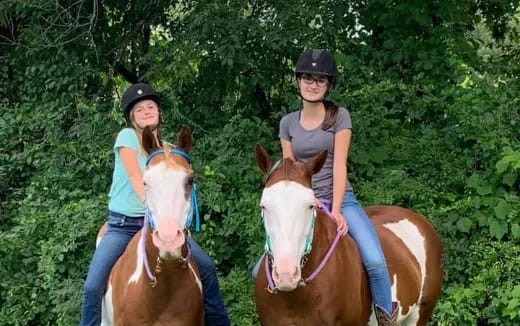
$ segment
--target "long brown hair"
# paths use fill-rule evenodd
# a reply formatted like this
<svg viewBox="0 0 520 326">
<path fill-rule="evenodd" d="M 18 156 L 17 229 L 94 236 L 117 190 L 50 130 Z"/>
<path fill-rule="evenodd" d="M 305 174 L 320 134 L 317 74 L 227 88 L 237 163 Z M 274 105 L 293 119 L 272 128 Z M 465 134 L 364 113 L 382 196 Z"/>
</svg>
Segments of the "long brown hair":
<svg viewBox="0 0 520 326">
<path fill-rule="evenodd" d="M 330 128 L 336 123 L 338 111 L 339 109 L 338 105 L 331 101 L 325 100 L 324 99 L 323 103 L 325 107 L 325 115 L 324 120 L 322 124 L 322 130 L 326 130 Z"/>
</svg>

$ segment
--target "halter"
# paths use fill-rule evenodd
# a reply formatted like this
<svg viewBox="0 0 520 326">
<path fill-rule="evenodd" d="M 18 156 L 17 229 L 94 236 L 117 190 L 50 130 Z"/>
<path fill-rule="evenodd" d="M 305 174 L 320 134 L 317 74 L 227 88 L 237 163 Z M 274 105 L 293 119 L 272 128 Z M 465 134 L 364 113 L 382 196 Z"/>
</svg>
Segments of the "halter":
<svg viewBox="0 0 520 326">
<path fill-rule="evenodd" d="M 306 256 L 311 252 L 312 248 L 312 243 L 314 231 L 316 217 L 317 217 L 316 209 L 317 208 L 313 207 L 313 212 L 311 224 L 309 232 L 306 238 L 305 248 L 303 256 L 302 261 L 305 260 Z M 281 164 L 281 160 L 277 160 L 266 175 L 263 177 L 264 183 L 268 183 L 267 182 L 273 173 Z M 272 258 L 272 254 L 271 243 L 270 238 L 266 229 L 266 238 L 264 248 L 265 252 Z M 261 214 L 263 222 L 265 220 L 264 215 L 264 211 L 262 210 Z M 304 262 L 302 265 L 303 266 Z"/>
<path fill-rule="evenodd" d="M 338 243 L 341 236 L 339 229 L 332 243 L 329 247 L 324 257 L 317 268 L 307 277 L 302 279 L 298 285 L 299 286 L 305 286 L 311 283 L 323 269 L 330 258 Z M 266 239 L 265 250 L 266 254 L 265 265 L 265 271 L 268 284 L 266 289 L 268 293 L 274 294 L 278 293 L 271 274 L 271 266 L 273 263 L 273 258 L 271 249 L 269 236 L 267 234 Z M 306 239 L 306 248 L 300 263 L 300 268 L 303 268 L 312 249 L 312 239 L 314 232 L 314 228 L 316 217 L 316 208 L 314 208 L 313 215 L 313 220 L 311 226 L 311 230 Z M 319 208 L 323 210 L 330 218 L 335 224 L 336 222 L 327 205 L 331 205 L 330 201 L 323 199 L 316 199 Z M 263 211 L 262 216 L 263 218 Z"/>
<path fill-rule="evenodd" d="M 306 258 L 311 251 L 312 249 L 312 243 L 314 231 L 315 223 L 317 215 L 316 209 L 317 208 L 313 207 L 312 212 L 312 217 L 310 229 L 308 234 L 307 235 L 306 239 L 304 252 L 303 256 L 302 261 Z M 272 257 L 272 253 L 271 244 L 270 238 L 266 231 L 266 239 L 264 247 L 265 252 L 271 257 Z M 265 220 L 264 213 L 262 209 L 262 219 Z"/>
<path fill-rule="evenodd" d="M 195 231 L 198 232 L 200 231 L 200 215 L 198 207 L 197 189 L 195 184 L 193 184 L 191 195 L 191 199 L 189 211 L 189 215 L 186 223 L 186 227 L 190 228 L 193 218 L 193 214 L 195 211 L 195 221 L 196 219 Z M 178 149 L 171 149 L 169 153 L 181 155 L 192 165 L 190 155 L 183 151 Z M 162 148 L 151 153 L 148 157 L 146 161 L 146 166 L 148 166 L 152 159 L 157 155 L 165 153 L 165 152 Z M 148 206 L 146 208 L 146 212 L 149 216 L 149 220 L 151 228 L 155 230 L 155 222 Z"/>
<path fill-rule="evenodd" d="M 141 235 L 140 243 L 144 259 L 143 258 L 143 263 L 148 276 L 151 281 L 150 284 L 154 288 L 157 284 L 157 278 L 161 271 L 161 265 L 163 261 L 160 256 L 157 257 L 156 266 L 153 274 L 151 272 L 145 248 L 145 239 L 148 229 L 148 224 L 153 232 L 155 228 L 155 223 L 151 211 L 147 205 L 145 209 L 144 226 Z M 195 231 L 200 232 L 200 216 L 198 206 L 197 193 L 195 184 L 193 184 L 188 218 L 184 230 L 186 241 L 187 253 L 185 257 L 180 256 L 179 261 L 185 267 L 191 257 L 191 247 L 188 241 L 190 234 L 188 229 L 191 225 L 194 211 L 195 211 L 196 223 Z M 171 149 L 170 153 L 181 155 L 191 164 L 191 157 L 184 151 L 176 149 Z M 148 166 L 152 159 L 157 155 L 165 153 L 164 149 L 159 149 L 149 155 L 146 161 L 146 166 Z"/>
</svg>

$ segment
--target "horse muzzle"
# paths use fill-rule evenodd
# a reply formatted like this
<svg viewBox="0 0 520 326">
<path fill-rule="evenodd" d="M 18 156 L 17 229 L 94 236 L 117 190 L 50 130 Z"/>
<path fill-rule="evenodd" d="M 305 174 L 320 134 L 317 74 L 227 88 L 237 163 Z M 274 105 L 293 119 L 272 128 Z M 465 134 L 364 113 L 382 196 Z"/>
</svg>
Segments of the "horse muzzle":
<svg viewBox="0 0 520 326">
<path fill-rule="evenodd" d="M 275 285 L 278 290 L 287 292 L 292 291 L 296 289 L 300 283 L 301 279 L 301 271 L 300 267 L 294 264 L 286 264 L 282 263 L 282 264 L 274 266 L 272 272 L 272 277 Z"/>
<path fill-rule="evenodd" d="M 179 259 L 182 255 L 182 248 L 186 240 L 186 235 L 182 229 L 176 227 L 174 228 L 170 227 L 165 230 L 161 230 L 161 228 L 157 228 L 153 233 L 152 237 L 153 243 L 159 250 L 159 255 L 162 259 L 167 260 Z"/>
</svg>

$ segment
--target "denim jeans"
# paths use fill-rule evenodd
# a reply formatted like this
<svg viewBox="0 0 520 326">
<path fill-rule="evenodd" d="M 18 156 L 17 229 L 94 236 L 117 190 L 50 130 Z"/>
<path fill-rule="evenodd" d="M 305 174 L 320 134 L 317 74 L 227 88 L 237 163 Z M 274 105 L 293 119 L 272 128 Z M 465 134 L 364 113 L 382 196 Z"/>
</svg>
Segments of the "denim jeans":
<svg viewBox="0 0 520 326">
<path fill-rule="evenodd" d="M 372 299 L 374 303 L 382 308 L 391 316 L 392 310 L 391 284 L 386 262 L 379 239 L 378 235 L 371 221 L 360 204 L 357 200 L 352 190 L 347 190 L 344 196 L 341 211 L 347 222 L 349 228 L 348 232 L 356 243 L 359 249 L 363 263 L 367 271 Z M 255 279 L 258 274 L 264 254 L 256 264 L 252 270 L 252 274 Z"/>
<path fill-rule="evenodd" d="M 101 307 L 105 288 L 112 268 L 120 256 L 122 255 L 133 236 L 140 230 L 143 225 L 143 218 L 132 218 L 113 212 L 109 212 L 108 221 L 108 230 L 96 249 L 90 265 L 84 287 L 82 309 L 80 326 L 98 326 L 101 322 Z M 204 293 L 204 304 L 206 325 L 213 326 L 230 325 L 226 309 L 225 309 L 219 289 L 215 263 L 211 259 L 198 245 L 194 240 L 190 238 L 190 242 L 192 249 L 192 253 L 198 266 Z"/>
<path fill-rule="evenodd" d="M 363 208 L 357 200 L 352 190 L 347 190 L 343 200 L 341 211 L 347 222 L 349 228 L 348 232 L 356 243 L 360 252 L 363 263 L 367 271 L 370 289 L 373 303 L 381 307 L 387 312 L 389 316 L 392 314 L 392 303 L 390 279 L 384 254 L 375 228 Z"/>
</svg>

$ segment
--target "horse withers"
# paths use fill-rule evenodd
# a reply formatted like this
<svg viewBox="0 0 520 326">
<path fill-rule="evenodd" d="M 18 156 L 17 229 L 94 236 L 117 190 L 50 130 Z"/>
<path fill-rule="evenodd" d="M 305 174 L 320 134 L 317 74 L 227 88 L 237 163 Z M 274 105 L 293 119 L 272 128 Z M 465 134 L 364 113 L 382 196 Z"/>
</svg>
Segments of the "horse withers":
<svg viewBox="0 0 520 326">
<path fill-rule="evenodd" d="M 143 175 L 146 191 L 146 207 L 145 225 L 133 238 L 124 252 L 112 269 L 103 301 L 102 325 L 203 325 L 204 320 L 202 288 L 196 263 L 190 253 L 188 242 L 189 233 L 185 226 L 193 207 L 192 191 L 194 175 L 189 156 L 193 140 L 190 130 L 183 126 L 179 134 L 176 148 L 168 145 L 160 146 L 157 139 L 147 127 L 143 132 L 143 148 L 149 155 L 146 169 Z M 106 224 L 98 234 L 98 244 L 106 229 Z"/>
<path fill-rule="evenodd" d="M 256 281 L 255 293 L 257 310 L 262 325 L 298 326 L 335 325 L 342 326 L 377 325 L 366 273 L 357 247 L 350 236 L 338 237 L 336 225 L 317 204 L 311 186 L 311 177 L 320 170 L 326 158 L 326 150 L 304 164 L 286 158 L 277 166 L 262 146 L 256 145 L 256 162 L 267 179 L 261 198 L 262 215 L 266 232 L 266 254 Z M 399 304 L 398 325 L 426 325 L 440 295 L 443 276 L 442 263 L 442 244 L 434 228 L 422 217 L 410 210 L 393 206 L 374 206 L 365 208 L 379 235 L 389 270 L 392 286 L 392 299 Z"/>
</svg>

